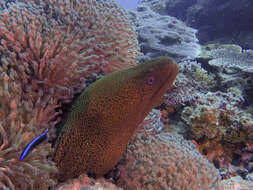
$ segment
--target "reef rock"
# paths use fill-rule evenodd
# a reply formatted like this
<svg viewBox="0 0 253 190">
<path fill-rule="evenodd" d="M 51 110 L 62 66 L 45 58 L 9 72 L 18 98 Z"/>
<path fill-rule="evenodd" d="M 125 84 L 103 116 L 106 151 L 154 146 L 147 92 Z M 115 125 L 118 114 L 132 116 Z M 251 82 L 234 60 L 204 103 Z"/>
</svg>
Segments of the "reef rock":
<svg viewBox="0 0 253 190">
<path fill-rule="evenodd" d="M 145 55 L 141 58 L 145 60 L 152 58 L 163 55 L 164 56 L 169 56 L 173 58 L 177 61 L 183 58 L 193 58 L 197 56 L 200 51 L 200 47 L 198 43 L 198 40 L 195 35 L 197 31 L 195 29 L 188 27 L 182 22 L 170 16 L 163 16 L 158 14 L 153 11 L 147 6 L 144 3 L 143 5 L 139 5 L 135 11 L 133 10 L 128 12 L 135 25 L 136 30 L 138 33 L 138 39 L 141 50 L 141 52 Z"/>
<path fill-rule="evenodd" d="M 253 9 L 253 0 L 240 0 L 242 1 L 234 0 L 227 1 L 215 0 L 171 0 L 143 0 L 151 9 L 162 15 L 168 15 L 173 16 L 185 22 L 190 26 L 199 30 L 197 35 L 200 42 L 217 41 L 227 43 L 237 43 L 246 48 L 253 48 L 253 36 L 252 32 L 253 28 L 253 24 L 252 21 L 253 17 L 252 13 Z"/>
</svg>

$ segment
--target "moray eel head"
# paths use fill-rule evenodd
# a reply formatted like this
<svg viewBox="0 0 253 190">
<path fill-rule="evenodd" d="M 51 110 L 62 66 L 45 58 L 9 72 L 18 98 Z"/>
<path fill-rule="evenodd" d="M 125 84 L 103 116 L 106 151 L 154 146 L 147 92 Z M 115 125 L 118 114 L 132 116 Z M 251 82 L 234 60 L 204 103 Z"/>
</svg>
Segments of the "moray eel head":
<svg viewBox="0 0 253 190">
<path fill-rule="evenodd" d="M 120 159 L 130 139 L 140 124 L 151 110 L 154 107 L 161 103 L 162 96 L 172 84 L 178 72 L 178 66 L 168 57 L 159 57 L 131 68 L 114 72 L 109 74 L 93 83 L 84 90 L 79 97 L 75 100 L 70 109 L 64 116 L 60 124 L 61 130 L 55 144 L 55 150 L 53 159 L 56 163 L 59 170 L 59 174 L 58 178 L 60 181 L 80 175 L 82 173 L 89 173 L 98 176 L 102 175 L 106 173 L 115 166 Z"/>
<path fill-rule="evenodd" d="M 171 58 L 167 57 L 160 57 L 141 64 L 136 67 L 136 75 L 130 79 L 130 83 L 134 83 L 141 97 L 140 101 L 136 104 L 139 104 L 141 115 L 141 120 L 150 112 L 152 108 L 161 104 L 162 102 L 162 97 L 167 90 L 171 87 L 176 76 L 178 72 L 178 68 Z"/>
</svg>

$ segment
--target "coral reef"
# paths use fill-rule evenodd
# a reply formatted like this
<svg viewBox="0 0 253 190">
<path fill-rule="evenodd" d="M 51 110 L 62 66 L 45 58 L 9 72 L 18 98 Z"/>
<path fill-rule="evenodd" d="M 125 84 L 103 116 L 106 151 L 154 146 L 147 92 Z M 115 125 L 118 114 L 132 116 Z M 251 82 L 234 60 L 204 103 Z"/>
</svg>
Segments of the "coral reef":
<svg viewBox="0 0 253 190">
<path fill-rule="evenodd" d="M 144 34 L 139 36 L 140 44 L 142 44 L 141 50 L 144 54 L 144 59 L 155 54 L 157 49 L 161 52 L 170 54 L 178 60 L 180 71 L 173 87 L 165 93 L 163 104 L 164 105 L 160 106 L 162 121 L 166 124 L 161 131 L 175 131 L 192 140 L 200 151 L 204 155 L 220 169 L 220 173 L 224 179 L 236 175 L 240 175 L 245 179 L 252 171 L 253 152 L 251 147 L 252 143 L 253 116 L 252 113 L 253 102 L 252 73 L 252 50 L 247 50 L 235 44 L 228 44 L 220 45 L 220 43 L 203 46 L 199 56 L 193 44 L 195 53 L 191 54 L 190 59 L 182 55 L 180 49 L 176 52 L 168 52 L 169 48 L 161 43 L 167 40 L 159 40 L 166 36 L 171 40 L 168 44 L 173 48 L 176 43 L 180 48 L 180 43 L 171 35 L 175 30 L 177 34 L 181 32 L 175 23 L 168 26 L 175 26 L 165 31 L 160 30 L 163 26 L 163 19 L 169 14 L 177 13 L 186 20 L 192 15 L 184 14 L 184 11 L 188 11 L 194 14 L 205 14 L 203 17 L 197 17 L 196 22 L 211 15 L 205 13 L 204 9 L 217 11 L 224 10 L 225 6 L 229 9 L 224 12 L 238 11 L 242 6 L 240 5 L 249 3 L 248 0 L 244 1 L 237 7 L 230 9 L 239 2 L 232 1 L 224 6 L 223 2 L 215 5 L 221 9 L 213 10 L 213 5 L 209 7 L 211 1 L 197 1 L 193 0 L 185 1 L 163 0 L 159 1 L 155 0 L 143 0 L 141 5 L 135 11 L 130 11 L 130 16 L 134 20 L 137 31 Z M 245 31 L 239 31 L 233 38 L 227 37 L 233 40 L 240 41 Z M 250 34 L 245 36 L 243 44 L 247 46 L 252 46 Z M 212 31 L 217 27 L 205 28 L 199 33 Z M 240 19 L 247 17 L 249 8 Z M 150 9 L 159 14 L 155 16 Z M 197 3 L 198 6 L 190 7 Z M 194 33 L 192 39 L 196 38 Z M 146 21 L 151 23 L 145 24 Z M 221 27 L 226 26 L 222 24 Z"/>
<path fill-rule="evenodd" d="M 219 91 L 225 92 L 228 88 L 233 87 L 239 88 L 243 92 L 244 100 L 244 109 L 249 112 L 251 107 L 253 106 L 253 75 L 253 50 L 243 50 L 240 46 L 231 44 L 218 45 L 214 44 L 210 44 L 202 47 L 202 53 L 198 56 L 197 61 L 210 72 L 214 73 L 217 84 L 216 90 L 221 90 Z"/>
<path fill-rule="evenodd" d="M 84 87 L 85 79 L 103 71 L 107 73 L 136 64 L 136 59 L 139 54 L 139 49 L 135 33 L 132 29 L 131 25 L 124 13 L 113 1 L 59 1 L 53 0 L 45 1 L 35 0 L 31 1 L 25 0 L 1 1 L 0 8 L 0 89 L 1 95 L 0 110 L 0 186 L 5 188 L 18 189 L 45 189 L 56 182 L 48 176 L 57 170 L 47 156 L 53 150 L 48 143 L 34 149 L 22 162 L 18 162 L 19 155 L 26 144 L 33 138 L 47 128 L 53 131 L 55 124 L 59 122 L 62 104 L 70 102 L 75 94 L 80 92 Z"/>
<path fill-rule="evenodd" d="M 198 144 L 197 146 L 201 153 L 205 155 L 208 160 L 215 163 L 218 168 L 227 166 L 231 163 L 236 152 L 242 157 L 240 163 L 245 165 L 249 162 L 242 158 L 251 154 L 246 151 L 241 151 L 245 148 L 252 138 L 253 124 L 252 115 L 243 111 L 243 110 L 239 108 L 243 101 L 241 91 L 235 88 L 230 88 L 227 93 L 217 92 L 213 93 L 209 91 L 206 95 L 199 98 L 197 105 L 188 106 L 184 107 L 181 117 L 187 124 L 190 128 L 190 138 L 195 140 Z"/>
<path fill-rule="evenodd" d="M 219 175 L 217 169 L 205 159 L 202 156 L 196 149 L 194 145 L 177 134 L 163 133 L 152 136 L 144 133 L 139 133 L 135 138 L 135 142 L 129 145 L 125 157 L 125 162 L 122 162 L 118 167 L 121 173 L 121 175 L 117 183 L 121 187 L 128 190 L 135 189 L 145 189 L 149 190 L 160 189 L 187 190 L 195 189 L 208 190 L 216 190 L 220 189 L 219 182 Z"/>
<path fill-rule="evenodd" d="M 240 46 L 232 45 L 210 45 L 203 47 L 202 52 L 197 58 L 189 60 L 183 60 L 178 63 L 180 71 L 176 80 L 173 88 L 168 91 L 164 97 L 164 102 L 168 108 L 174 107 L 175 108 L 186 105 L 190 105 L 194 106 L 198 104 L 203 104 L 201 99 L 206 95 L 208 91 L 213 92 L 217 92 L 217 96 L 220 99 L 216 105 L 217 110 L 221 105 L 222 96 L 221 98 L 220 92 L 224 93 L 224 101 L 227 102 L 235 97 L 241 97 L 232 104 L 228 103 L 228 104 L 232 110 L 234 105 L 236 109 L 241 109 L 241 112 L 251 113 L 252 101 L 252 95 L 253 89 L 251 84 L 253 80 L 252 77 L 252 61 L 251 59 L 252 55 L 251 50 L 242 50 Z M 231 91 L 234 90 L 235 92 L 231 94 L 232 98 L 225 95 L 227 91 Z M 207 106 L 211 105 L 213 103 L 208 103 Z M 224 62 L 220 62 L 220 60 L 224 60 Z"/>
<path fill-rule="evenodd" d="M 166 106 L 170 108 L 172 107 L 176 107 L 197 101 L 197 100 L 203 91 L 204 94 L 208 90 L 217 87 L 217 83 L 215 79 L 214 81 L 215 75 L 212 73 L 208 72 L 203 68 L 202 68 L 201 64 L 194 60 L 185 60 L 178 63 L 180 72 L 178 75 L 172 88 L 168 90 L 164 97 L 163 103 L 167 105 Z"/>
<path fill-rule="evenodd" d="M 194 110 L 188 110 L 192 108 L 187 107 L 183 108 L 185 109 L 182 113 L 188 112 L 192 111 L 194 113 L 190 116 L 191 136 L 192 138 L 198 140 L 202 140 L 205 138 L 209 140 L 223 141 L 233 143 L 240 143 L 245 142 L 253 138 L 252 133 L 253 127 L 252 129 L 253 123 L 251 119 L 251 115 L 242 114 L 239 118 L 235 118 L 239 112 L 235 112 L 231 110 L 222 110 L 220 111 L 214 108 L 210 108 L 203 106 L 202 108 L 198 108 Z"/>
<path fill-rule="evenodd" d="M 196 59 L 184 60 L 178 63 L 180 71 L 173 87 L 165 94 L 163 104 L 163 120 L 166 124 L 162 131 L 173 131 L 178 133 L 189 139 L 192 139 L 200 151 L 209 161 L 214 163 L 216 167 L 220 168 L 223 177 L 227 178 L 238 174 L 244 177 L 253 170 L 251 165 L 253 157 L 252 151 L 246 150 L 247 144 L 250 144 L 252 137 L 253 124 L 251 107 L 252 109 L 252 87 L 251 83 L 252 79 L 252 50 L 244 50 L 239 46 L 230 44 L 224 45 L 218 45 L 212 44 L 203 47 L 202 52 Z M 237 169 L 233 169 L 236 162 Z M 183 122 L 179 122 L 179 116 Z"/>
<path fill-rule="evenodd" d="M 54 134 L 54 127 L 60 120 L 62 105 L 71 102 L 75 94 L 79 94 L 85 86 L 86 79 L 95 77 L 99 74 L 112 72 L 124 68 L 136 65 L 139 52 L 137 37 L 124 11 L 117 6 L 113 0 L 76 0 L 70 1 L 44 0 L 5 0 L 0 2 L 0 187 L 6 189 L 35 189 L 42 190 L 57 183 L 53 176 L 58 171 L 48 155 L 53 151 L 48 141 L 35 148 L 22 162 L 18 161 L 18 157 L 27 143 L 46 128 L 50 128 L 50 136 Z M 252 180 L 253 162 L 252 85 L 252 51 L 243 49 L 235 45 L 208 45 L 202 48 L 202 53 L 199 57 L 195 58 L 200 52 L 200 47 L 195 35 L 197 31 L 186 26 L 180 21 L 168 16 L 166 10 L 170 8 L 165 3 L 169 0 L 140 5 L 136 11 L 130 11 L 129 15 L 134 22 L 144 56 L 139 59 L 144 60 L 160 55 L 169 55 L 179 61 L 180 73 L 174 86 L 167 94 L 164 99 L 165 109 L 162 114 L 168 124 L 172 120 L 165 115 L 174 114 L 174 119 L 181 119 L 185 130 L 191 132 L 189 137 L 200 151 L 209 160 L 219 167 L 222 177 L 226 178 L 238 174 L 248 181 Z M 119 165 L 121 176 L 117 183 L 124 188 L 134 189 L 139 188 L 144 189 L 219 189 L 219 176 L 214 167 L 197 152 L 192 144 L 173 134 L 163 133 L 164 128 L 159 120 L 160 115 L 157 109 L 152 116 L 145 121 L 156 120 L 143 128 L 136 138 L 132 139 L 127 151 L 125 161 Z M 59 189 L 93 188 L 120 189 L 102 179 L 95 181 L 84 175 L 76 179 L 60 185 Z M 194 7 L 188 10 L 193 14 L 181 14 L 187 17 L 197 14 L 206 13 L 202 9 L 208 5 L 208 1 L 201 0 L 201 7 Z M 248 185 L 244 182 L 236 182 L 225 188 L 240 188 L 251 189 L 253 185 Z M 252 47 L 252 34 L 244 35 L 248 40 L 241 43 Z M 170 0 L 171 7 L 179 5 L 181 1 Z M 184 4 L 183 9 L 187 10 L 194 1 L 187 1 L 188 5 Z M 150 10 L 148 6 L 164 15 L 162 16 Z M 244 32 L 240 31 L 236 38 L 240 39 Z M 201 31 L 214 31 L 208 27 Z M 247 15 L 247 10 L 242 13 Z M 239 5 L 236 10 L 240 9 Z"/>
</svg>

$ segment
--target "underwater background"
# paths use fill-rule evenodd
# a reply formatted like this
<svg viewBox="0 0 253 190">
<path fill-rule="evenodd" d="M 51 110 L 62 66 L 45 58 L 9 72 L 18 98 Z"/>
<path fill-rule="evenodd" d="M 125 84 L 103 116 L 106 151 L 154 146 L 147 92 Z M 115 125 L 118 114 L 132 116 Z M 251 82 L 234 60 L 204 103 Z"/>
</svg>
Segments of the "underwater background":
<svg viewBox="0 0 253 190">
<path fill-rule="evenodd" d="M 0 4 L 0 189 L 23 190 L 69 189 L 168 190 L 253 190 L 253 21 L 253 0 L 145 0 L 139 1 L 115 0 L 2 0 Z M 132 76 L 134 68 L 139 68 L 146 73 L 145 65 L 154 65 L 148 72 L 154 71 L 163 59 L 161 56 L 170 62 L 170 73 L 152 73 L 144 80 L 144 86 L 138 86 L 144 94 L 155 95 L 152 85 L 162 78 L 170 77 L 166 91 L 158 105 L 152 98 L 148 102 L 143 96 L 128 89 L 140 83 L 124 80 L 115 73 L 127 72 L 126 76 Z M 89 126 L 88 134 L 81 134 L 75 129 L 79 119 L 84 126 Z M 75 117 L 75 107 L 80 108 L 84 118 Z M 139 106 L 134 103 L 139 97 L 146 105 Z M 113 95 L 117 88 L 122 93 L 119 99 Z M 77 147 L 85 144 L 91 148 L 80 151 Z M 106 166 L 120 154 L 120 159 L 112 162 L 114 167 Z M 92 163 L 80 172 L 86 161 Z M 144 121 L 140 123 L 136 116 L 145 117 Z M 127 146 L 122 148 L 123 140 L 127 141 Z M 114 122 L 118 124 L 116 128 L 110 128 Z M 96 126 L 101 127 L 100 131 L 95 131 Z M 105 138 L 95 138 L 98 134 Z M 25 154 L 24 158 L 20 159 L 20 154 Z M 176 62 L 178 70 L 173 67 Z M 135 127 L 130 129 L 129 123 Z M 94 109 L 88 108 L 94 104 Z"/>
</svg>

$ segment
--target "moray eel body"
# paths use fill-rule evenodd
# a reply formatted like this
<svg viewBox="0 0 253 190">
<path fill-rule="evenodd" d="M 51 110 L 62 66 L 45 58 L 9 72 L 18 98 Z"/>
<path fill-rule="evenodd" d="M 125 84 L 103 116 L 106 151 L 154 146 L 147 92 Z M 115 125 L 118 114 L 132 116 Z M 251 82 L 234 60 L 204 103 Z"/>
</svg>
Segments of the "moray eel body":
<svg viewBox="0 0 253 190">
<path fill-rule="evenodd" d="M 117 71 L 107 75 L 88 86 L 74 102 L 69 111 L 63 118 L 61 131 L 55 143 L 55 151 L 53 155 L 53 159 L 56 163 L 59 169 L 59 174 L 58 179 L 62 181 L 69 178 L 75 177 L 83 173 L 93 174 L 100 176 L 106 173 L 115 166 L 120 159 L 130 139 L 139 125 L 153 108 L 161 103 L 162 96 L 172 84 L 178 72 L 178 66 L 168 57 L 160 57 L 155 59 L 128 69 Z"/>
</svg>

